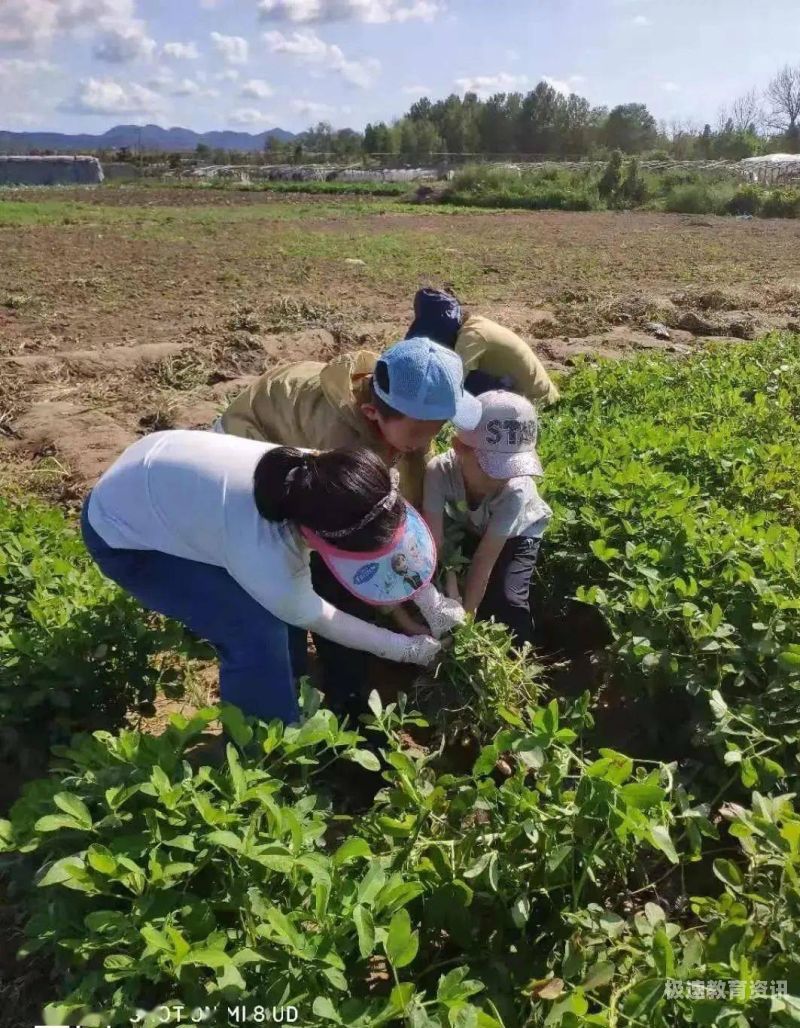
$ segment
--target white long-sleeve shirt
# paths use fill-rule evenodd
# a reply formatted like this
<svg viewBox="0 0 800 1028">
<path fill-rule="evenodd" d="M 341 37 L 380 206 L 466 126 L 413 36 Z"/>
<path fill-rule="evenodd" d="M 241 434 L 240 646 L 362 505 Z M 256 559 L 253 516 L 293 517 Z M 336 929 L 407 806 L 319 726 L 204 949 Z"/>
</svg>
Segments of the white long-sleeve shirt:
<svg viewBox="0 0 800 1028">
<path fill-rule="evenodd" d="M 308 549 L 296 527 L 287 522 L 269 522 L 259 515 L 253 495 L 253 478 L 257 463 L 274 445 L 211 432 L 174 430 L 152 434 L 132 444 L 105 473 L 92 491 L 87 515 L 92 528 L 111 548 L 159 551 L 198 562 L 222 567 L 260 604 L 287 624 L 309 629 L 337 643 L 395 660 L 408 659 L 410 639 L 338 611 L 315 593 L 311 579 Z"/>
</svg>

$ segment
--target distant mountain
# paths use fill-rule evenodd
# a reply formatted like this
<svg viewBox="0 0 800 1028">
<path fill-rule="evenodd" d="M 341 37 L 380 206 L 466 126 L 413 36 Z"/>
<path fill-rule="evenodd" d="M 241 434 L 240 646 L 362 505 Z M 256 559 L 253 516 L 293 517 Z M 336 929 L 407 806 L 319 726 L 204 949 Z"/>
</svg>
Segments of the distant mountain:
<svg viewBox="0 0 800 1028">
<path fill-rule="evenodd" d="M 266 140 L 271 137 L 283 142 L 294 140 L 295 134 L 277 127 L 258 134 L 225 130 L 202 133 L 179 127 L 165 129 L 155 125 L 117 125 L 101 135 L 79 134 L 74 135 L 49 132 L 13 132 L 0 130 L 0 152 L 21 154 L 36 150 L 52 150 L 66 152 L 103 150 L 127 147 L 136 151 L 140 146 L 146 151 L 193 151 L 199 143 L 226 150 L 255 151 L 263 150 Z"/>
</svg>

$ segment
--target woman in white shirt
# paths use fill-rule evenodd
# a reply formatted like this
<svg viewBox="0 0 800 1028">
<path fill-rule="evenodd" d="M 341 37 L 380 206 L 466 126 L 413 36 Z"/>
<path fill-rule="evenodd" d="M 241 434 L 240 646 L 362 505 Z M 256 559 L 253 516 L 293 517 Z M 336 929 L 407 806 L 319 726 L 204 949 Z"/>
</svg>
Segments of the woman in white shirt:
<svg viewBox="0 0 800 1028">
<path fill-rule="evenodd" d="M 151 435 L 132 444 L 102 477 L 85 501 L 81 525 L 86 546 L 103 572 L 150 609 L 177 620 L 214 645 L 220 657 L 220 696 L 252 716 L 293 722 L 299 716 L 289 646 L 289 625 L 309 630 L 338 643 L 396 661 L 428 665 L 439 654 L 440 644 L 430 636 L 408 637 L 368 623 L 337 610 L 314 593 L 309 570 L 309 551 L 315 548 L 341 582 L 356 595 L 374 605 L 392 606 L 413 599 L 439 635 L 452 626 L 464 613 L 443 601 L 430 584 L 436 561 L 435 545 L 421 516 L 400 497 L 387 467 L 368 450 L 335 450 L 317 454 L 208 432 L 168 431 Z M 412 575 L 399 576 L 392 568 L 401 553 Z"/>
</svg>

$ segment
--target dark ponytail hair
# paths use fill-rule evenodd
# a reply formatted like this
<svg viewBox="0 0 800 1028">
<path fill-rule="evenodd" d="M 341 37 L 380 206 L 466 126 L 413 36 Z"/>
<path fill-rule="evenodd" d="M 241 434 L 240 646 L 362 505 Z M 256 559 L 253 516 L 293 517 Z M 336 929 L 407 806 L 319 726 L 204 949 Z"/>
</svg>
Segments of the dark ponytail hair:
<svg viewBox="0 0 800 1028">
<path fill-rule="evenodd" d="M 341 531 L 355 525 L 391 493 L 392 485 L 389 471 L 381 459 L 368 449 L 337 449 L 315 454 L 304 453 L 294 448 L 277 447 L 266 452 L 259 461 L 254 474 L 254 498 L 260 515 L 268 521 L 291 521 L 321 534 Z M 389 542 L 404 518 L 404 504 L 399 494 L 395 501 L 362 528 L 330 541 L 339 548 L 352 551 L 367 551 L 380 548 Z"/>
</svg>

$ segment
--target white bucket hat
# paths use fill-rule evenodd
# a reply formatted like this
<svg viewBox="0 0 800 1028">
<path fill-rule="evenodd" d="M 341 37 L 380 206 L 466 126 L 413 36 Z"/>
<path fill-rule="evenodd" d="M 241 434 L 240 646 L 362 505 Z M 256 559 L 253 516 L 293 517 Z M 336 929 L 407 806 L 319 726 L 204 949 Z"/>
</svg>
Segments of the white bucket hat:
<svg viewBox="0 0 800 1028">
<path fill-rule="evenodd" d="M 529 475 L 542 476 L 543 470 L 536 448 L 538 436 L 538 417 L 535 407 L 526 398 L 510 392 L 498 390 L 482 394 L 477 398 L 484 411 L 476 429 L 470 431 L 459 430 L 456 435 L 466 445 L 475 450 L 478 462 L 483 471 L 492 478 L 507 479 Z"/>
</svg>

